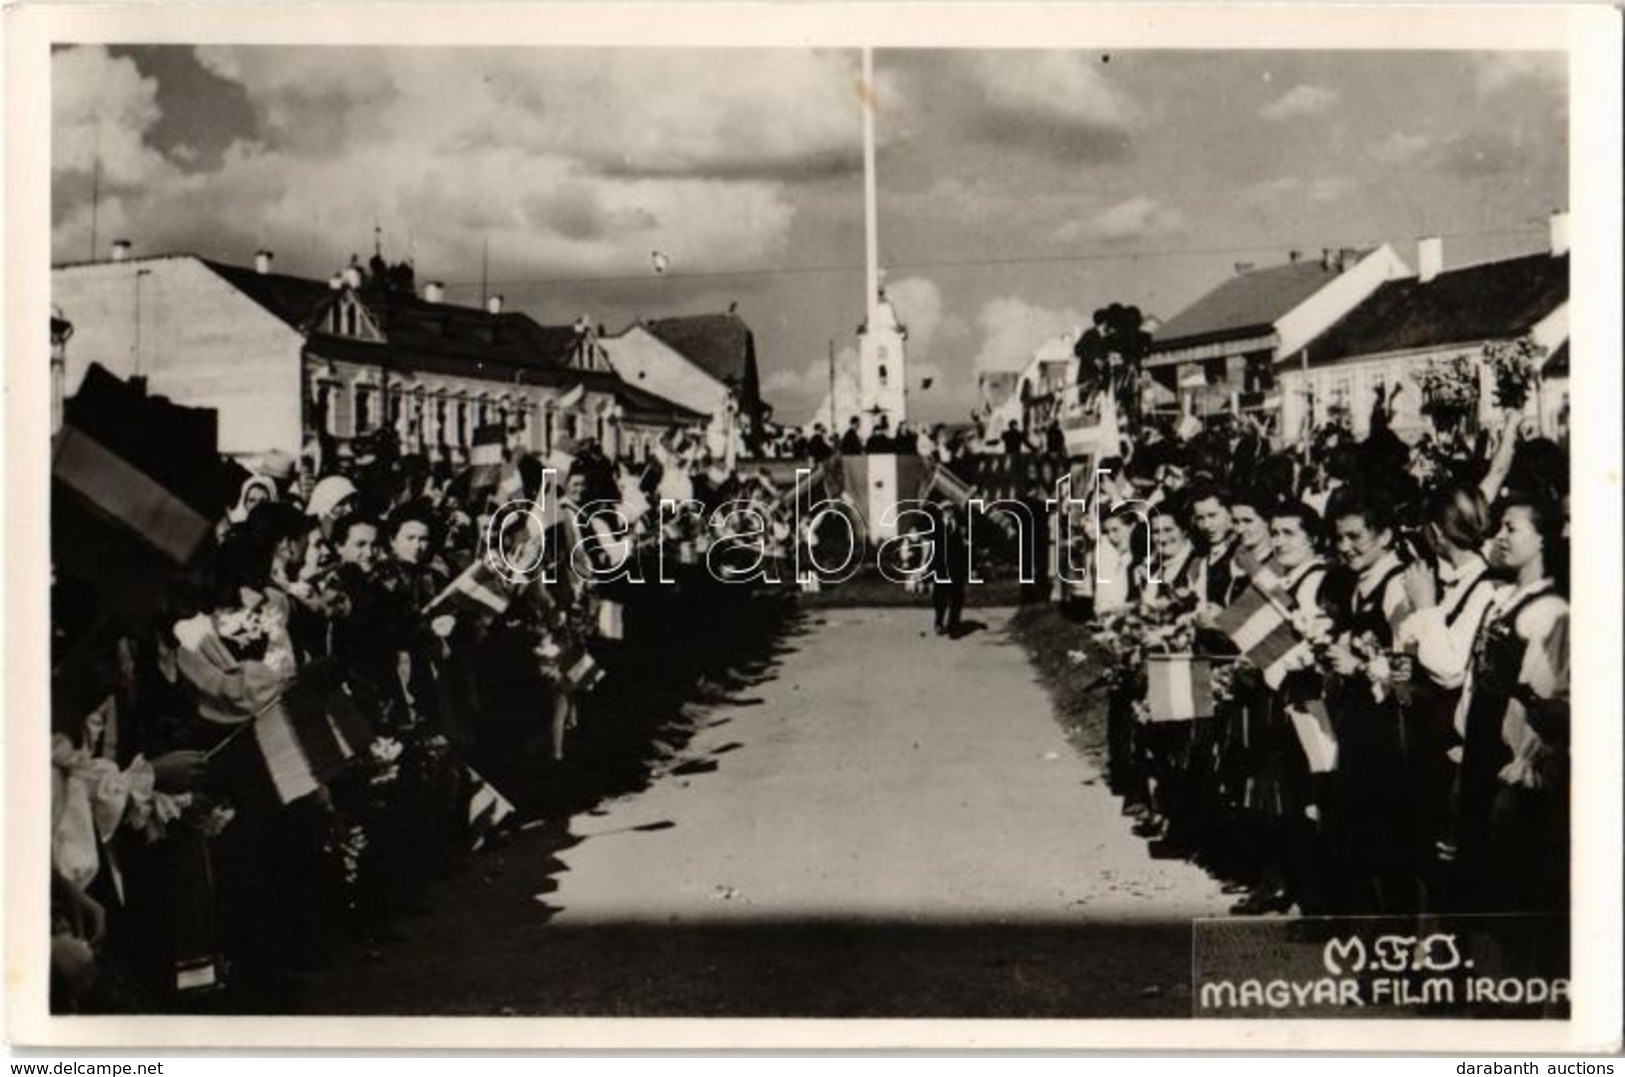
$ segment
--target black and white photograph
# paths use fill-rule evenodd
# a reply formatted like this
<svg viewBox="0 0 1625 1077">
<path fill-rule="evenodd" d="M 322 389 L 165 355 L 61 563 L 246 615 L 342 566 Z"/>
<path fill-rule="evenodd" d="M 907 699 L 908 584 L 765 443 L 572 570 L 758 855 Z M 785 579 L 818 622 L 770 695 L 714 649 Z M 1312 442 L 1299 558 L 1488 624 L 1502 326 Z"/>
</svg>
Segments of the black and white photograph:
<svg viewBox="0 0 1625 1077">
<path fill-rule="evenodd" d="M 420 31 L 450 6 L 415 12 L 409 41 L 356 4 L 330 40 L 289 18 L 239 35 L 171 16 L 163 36 L 83 19 L 33 43 L 32 115 L 48 253 L 7 266 L 38 303 L 7 303 L 37 393 L 9 396 L 8 418 L 28 411 L 32 500 L 7 520 L 39 529 L 40 564 L 9 564 L 7 618 L 33 623 L 39 646 L 9 645 L 8 679 L 31 681 L 36 710 L 7 703 L 8 771 L 38 785 L 28 810 L 13 798 L 8 876 L 45 915 L 22 926 L 47 1021 L 136 1031 L 161 1018 L 225 1046 L 250 1018 L 487 1018 L 532 1047 L 575 1018 L 1000 1022 L 1010 1043 L 1041 1022 L 1112 1020 L 1126 1042 L 1198 1045 L 1302 1021 L 1349 1045 L 1377 1018 L 1390 1050 L 1504 1037 L 1560 1046 L 1620 1002 L 1589 941 L 1619 960 L 1619 334 L 1617 268 L 1619 143 L 1582 157 L 1585 69 L 1574 9 L 1523 10 L 1525 34 L 1467 8 L 1419 19 L 1411 39 L 1393 9 L 1323 32 L 1244 41 L 1222 16 L 1206 40 L 1120 12 L 1094 35 L 1083 4 L 980 35 L 940 42 L 923 8 L 896 7 L 874 31 L 683 33 L 680 6 L 621 40 L 603 15 L 586 41 L 477 8 L 477 41 Z"/>
</svg>

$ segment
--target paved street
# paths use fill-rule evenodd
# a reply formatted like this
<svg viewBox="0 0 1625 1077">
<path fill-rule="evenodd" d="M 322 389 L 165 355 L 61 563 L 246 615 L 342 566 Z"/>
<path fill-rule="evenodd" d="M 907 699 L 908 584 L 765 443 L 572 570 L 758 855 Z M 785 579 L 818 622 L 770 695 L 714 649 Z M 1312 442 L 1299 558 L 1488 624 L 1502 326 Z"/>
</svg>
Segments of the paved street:
<svg viewBox="0 0 1625 1077">
<path fill-rule="evenodd" d="M 787 642 L 769 678 L 724 703 L 695 710 L 696 734 L 645 789 L 567 821 L 526 831 L 505 848 L 475 857 L 474 871 L 430 893 L 431 911 L 403 923 L 408 937 L 318 976 L 306 1004 L 314 1012 L 394 1012 L 811 1015 L 1068 1015 L 1188 1013 L 1188 917 L 1223 912 L 1216 884 L 1186 862 L 1150 860 L 1092 766 L 1070 746 L 1021 650 L 1002 632 L 1008 611 L 974 611 L 987 624 L 953 642 L 930 634 L 928 610 L 824 610 Z"/>
</svg>

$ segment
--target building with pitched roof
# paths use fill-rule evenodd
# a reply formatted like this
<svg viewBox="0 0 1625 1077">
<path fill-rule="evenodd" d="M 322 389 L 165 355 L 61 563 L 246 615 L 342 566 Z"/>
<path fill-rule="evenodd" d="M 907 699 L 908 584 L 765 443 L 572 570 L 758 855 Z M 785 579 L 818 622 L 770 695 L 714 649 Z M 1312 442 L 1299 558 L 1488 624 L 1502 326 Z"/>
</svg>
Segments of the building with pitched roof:
<svg viewBox="0 0 1625 1077">
<path fill-rule="evenodd" d="M 183 403 L 219 410 L 221 451 L 242 457 L 278 451 L 297 453 L 314 438 L 342 442 L 389 427 L 403 449 L 454 465 L 466 461 L 477 427 L 501 423 L 512 446 L 542 452 L 579 437 L 597 437 L 609 452 L 640 455 L 672 424 L 702 426 L 710 415 L 620 379 L 589 326 L 544 326 L 522 313 L 505 311 L 499 296 L 482 308 L 448 303 L 438 281 L 417 290 L 409 274 L 366 272 L 354 264 L 324 281 L 273 272 L 269 252 L 260 252 L 250 268 L 184 254 L 65 265 L 53 270 L 53 300 L 76 325 L 75 343 L 64 363 L 64 389 L 71 395 L 91 361 L 119 376 L 144 378 L 149 390 Z"/>
<path fill-rule="evenodd" d="M 1544 350 L 1542 381 L 1527 407 L 1549 436 L 1556 432 L 1567 404 L 1569 267 L 1566 214 L 1552 218 L 1548 249 L 1517 257 L 1444 270 L 1442 241 L 1434 236 L 1420 241 L 1417 275 L 1386 282 L 1317 337 L 1278 361 L 1286 430 L 1346 418 L 1361 437 L 1369 428 L 1372 405 L 1380 392 L 1390 405 L 1390 426 L 1403 437 L 1415 437 L 1430 428 L 1414 376 L 1430 362 L 1464 356 L 1478 364 L 1480 379 L 1480 421 L 1490 422 L 1496 409 L 1491 374 L 1480 360 L 1483 347 L 1492 342 L 1530 338 Z"/>
<path fill-rule="evenodd" d="M 706 416 L 738 415 L 748 443 L 772 412 L 761 398 L 754 333 L 733 310 L 723 314 L 706 314 L 639 320 L 615 335 L 605 335 L 598 340 L 615 372 L 630 386 L 653 393 Z"/>
<path fill-rule="evenodd" d="M 1307 258 L 1294 251 L 1287 263 L 1263 268 L 1238 265 L 1236 274 L 1158 327 L 1145 367 L 1164 389 L 1176 393 L 1180 410 L 1201 417 L 1243 409 L 1272 414 L 1280 407 L 1274 384 L 1277 361 L 1293 354 L 1388 281 L 1410 274 L 1409 268 L 1387 244 L 1368 249 L 1324 250 L 1319 258 Z"/>
</svg>

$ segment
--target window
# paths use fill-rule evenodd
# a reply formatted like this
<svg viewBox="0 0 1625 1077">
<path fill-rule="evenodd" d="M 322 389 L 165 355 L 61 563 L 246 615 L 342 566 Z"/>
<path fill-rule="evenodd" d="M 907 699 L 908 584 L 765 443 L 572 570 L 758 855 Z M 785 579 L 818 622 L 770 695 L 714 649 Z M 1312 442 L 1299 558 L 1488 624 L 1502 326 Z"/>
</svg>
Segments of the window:
<svg viewBox="0 0 1625 1077">
<path fill-rule="evenodd" d="M 344 309 L 344 334 L 350 336 L 358 336 L 359 315 L 354 303 L 346 303 Z"/>
<path fill-rule="evenodd" d="M 888 381 L 888 373 L 887 368 L 884 364 L 878 365 L 878 383 L 881 388 L 887 387 Z M 882 356 L 884 356 L 884 349 L 882 349 Z"/>
<path fill-rule="evenodd" d="M 371 428 L 371 399 L 372 391 L 370 387 L 357 384 L 354 389 L 354 402 L 355 414 L 354 433 L 358 434 L 363 433 Z"/>
<path fill-rule="evenodd" d="M 321 433 L 330 434 L 336 433 L 333 396 L 333 386 L 326 381 L 318 384 L 314 409 L 314 416 Z"/>
</svg>

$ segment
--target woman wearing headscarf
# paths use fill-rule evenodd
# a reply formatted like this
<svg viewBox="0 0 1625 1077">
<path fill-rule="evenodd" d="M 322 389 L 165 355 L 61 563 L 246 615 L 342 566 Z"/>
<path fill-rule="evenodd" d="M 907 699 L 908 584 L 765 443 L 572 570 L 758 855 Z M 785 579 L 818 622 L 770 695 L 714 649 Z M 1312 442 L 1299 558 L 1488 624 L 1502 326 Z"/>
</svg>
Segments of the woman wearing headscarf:
<svg viewBox="0 0 1625 1077">
<path fill-rule="evenodd" d="M 271 478 L 260 475 L 252 475 L 242 483 L 237 501 L 229 510 L 218 531 L 218 537 L 223 538 L 233 529 L 245 524 L 253 510 L 260 504 L 278 501 L 277 487 Z"/>
</svg>

